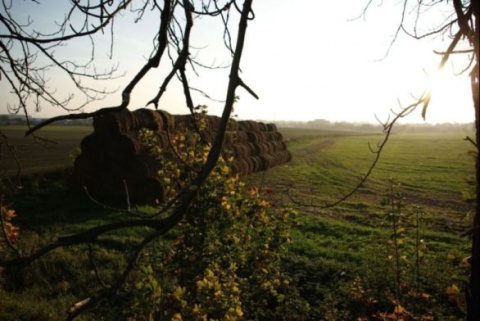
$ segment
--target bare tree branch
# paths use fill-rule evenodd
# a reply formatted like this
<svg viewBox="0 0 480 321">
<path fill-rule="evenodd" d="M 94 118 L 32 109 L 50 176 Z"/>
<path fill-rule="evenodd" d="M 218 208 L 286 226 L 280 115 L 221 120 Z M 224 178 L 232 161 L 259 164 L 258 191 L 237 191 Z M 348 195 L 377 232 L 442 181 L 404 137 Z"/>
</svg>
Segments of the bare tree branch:
<svg viewBox="0 0 480 321">
<path fill-rule="evenodd" d="M 177 193 L 176 197 L 154 215 L 136 219 L 130 219 L 98 226 L 70 235 L 58 237 L 56 241 L 46 245 L 30 254 L 10 259 L 0 258 L 0 266 L 7 268 L 26 265 L 46 255 L 56 248 L 86 244 L 90 247 L 90 260 L 97 276 L 100 280 L 91 246 L 102 236 L 114 231 L 138 227 L 144 227 L 150 230 L 128 255 L 127 263 L 120 275 L 111 286 L 102 283 L 102 287 L 90 296 L 73 304 L 68 311 L 68 320 L 73 320 L 84 311 L 95 305 L 100 301 L 115 295 L 123 286 L 136 266 L 140 256 L 146 246 L 172 229 L 182 221 L 186 212 L 196 197 L 199 190 L 214 168 L 220 156 L 225 133 L 235 102 L 235 91 L 240 86 L 256 97 L 255 93 L 239 77 L 240 64 L 246 35 L 247 21 L 253 18 L 252 0 L 245 0 L 241 13 L 235 49 L 229 48 L 232 54 L 232 60 L 228 85 L 224 107 L 218 130 L 205 163 L 200 170 L 192 173 L 193 177 L 190 183 Z M 179 75 L 184 91 L 187 107 L 193 112 L 194 107 L 187 78 L 186 69 L 189 59 L 189 37 L 193 22 L 193 5 L 188 1 L 178 1 L 164 0 L 162 9 L 159 5 L 159 1 L 154 0 L 150 2 L 155 9 L 161 11 L 161 19 L 154 51 L 150 58 L 124 88 L 121 103 L 117 106 L 101 108 L 93 112 L 70 114 L 53 117 L 29 129 L 25 135 L 31 134 L 39 129 L 56 121 L 68 119 L 83 119 L 121 110 L 128 107 L 132 91 L 151 69 L 158 68 L 168 46 L 172 46 L 176 49 L 178 56 L 164 79 L 157 95 L 151 102 L 156 106 L 170 81 L 175 75 Z M 109 8 L 111 1 L 102 0 L 95 5 L 89 3 L 85 5 L 75 2 L 68 16 L 72 15 L 74 10 L 80 10 L 85 16 L 85 20 L 78 30 L 71 26 L 74 36 L 86 35 L 95 30 L 98 31 L 107 26 L 107 21 L 113 21 L 114 15 L 119 7 L 125 8 L 131 1 L 122 1 L 114 11 Z M 184 26 L 179 26 L 179 21 L 173 17 L 176 5 L 183 9 L 186 22 Z M 211 15 L 222 15 L 231 8 L 232 0 L 221 8 L 217 8 Z M 68 73 L 72 71 L 54 57 L 51 62 Z M 147 7 L 146 3 L 136 11 L 138 20 L 142 17 Z M 90 27 L 88 21 L 93 18 L 101 21 L 97 27 Z M 39 52 L 49 54 L 48 50 L 36 44 Z M 201 15 L 206 15 L 208 11 L 202 11 Z M 67 26 L 68 17 L 62 27 Z M 178 29 L 171 29 L 175 23 Z M 27 37 L 26 43 L 33 40 Z M 74 72 L 71 76 L 76 77 Z"/>
</svg>

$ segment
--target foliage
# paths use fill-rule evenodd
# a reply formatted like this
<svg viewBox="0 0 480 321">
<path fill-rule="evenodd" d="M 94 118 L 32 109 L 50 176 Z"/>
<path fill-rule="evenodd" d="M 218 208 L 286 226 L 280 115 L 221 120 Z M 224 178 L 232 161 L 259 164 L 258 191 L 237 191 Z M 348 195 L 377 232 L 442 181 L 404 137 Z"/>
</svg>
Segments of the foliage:
<svg viewBox="0 0 480 321">
<path fill-rule="evenodd" d="M 230 165 L 232 158 L 221 159 L 204 184 L 199 188 L 198 198 L 187 211 L 185 219 L 168 242 L 164 240 L 152 247 L 144 255 L 141 269 L 131 285 L 133 296 L 132 311 L 127 311 L 127 315 L 137 320 L 147 319 L 156 320 L 237 320 L 246 319 L 269 320 L 300 320 L 309 307 L 291 289 L 289 277 L 282 271 L 281 257 L 291 239 L 290 232 L 292 216 L 296 214 L 291 208 L 276 208 L 256 186 L 251 186 L 245 193 L 245 186 L 237 175 L 232 174 Z M 199 169 L 205 161 L 210 147 L 202 142 L 201 136 L 205 127 L 201 114 L 197 114 L 200 133 L 189 131 L 171 138 L 175 151 L 174 155 L 158 150 L 151 132 L 144 131 L 144 140 L 150 144 L 152 150 L 159 153 L 159 159 L 162 164 L 159 174 L 165 186 L 167 202 L 172 201 L 179 190 L 188 186 L 189 174 Z"/>
<path fill-rule="evenodd" d="M 423 235 L 423 217 L 426 213 L 419 207 L 407 208 L 400 183 L 392 179 L 390 188 L 383 202 L 387 209 L 385 218 L 390 221 L 391 231 L 385 243 L 373 247 L 370 257 L 366 265 L 367 269 L 352 281 L 351 288 L 353 297 L 361 303 L 362 308 L 356 311 L 364 311 L 361 320 L 440 320 L 447 318 L 451 320 L 461 320 L 465 315 L 465 302 L 460 302 L 455 295 L 465 291 L 468 267 L 465 260 L 456 259 L 467 249 L 458 250 L 452 249 L 442 255 L 428 254 L 430 245 Z"/>
<path fill-rule="evenodd" d="M 7 252 L 12 250 L 17 251 L 15 244 L 19 237 L 20 231 L 19 227 L 14 224 L 13 220 L 16 216 L 15 210 L 11 208 L 6 204 L 4 204 L 4 196 L 0 194 L 0 226 L 1 230 L 0 235 L 0 255 L 4 256 Z M 1 272 L 1 266 L 0 269 Z"/>
</svg>

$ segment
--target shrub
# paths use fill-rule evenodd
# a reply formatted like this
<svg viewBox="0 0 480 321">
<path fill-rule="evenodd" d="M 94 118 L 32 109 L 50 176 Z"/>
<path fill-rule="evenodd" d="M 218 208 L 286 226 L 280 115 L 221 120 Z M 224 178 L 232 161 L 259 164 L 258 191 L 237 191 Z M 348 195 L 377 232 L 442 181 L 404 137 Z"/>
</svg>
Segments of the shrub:
<svg viewBox="0 0 480 321">
<path fill-rule="evenodd" d="M 142 267 L 131 282 L 132 299 L 125 313 L 134 320 L 211 320 L 239 320 L 244 319 L 267 320 L 301 320 L 308 306 L 290 285 L 291 279 L 281 270 L 281 257 L 290 239 L 291 218 L 296 214 L 291 208 L 276 208 L 256 186 L 245 187 L 238 175 L 232 174 L 231 165 L 232 159 L 222 157 L 203 186 L 189 188 L 199 188 L 197 198 L 187 212 L 185 218 L 174 232 L 166 239 L 160 240 L 145 252 L 141 262 Z M 174 197 L 183 188 L 188 188 L 190 179 L 205 161 L 210 147 L 202 142 L 200 135 L 194 131 L 172 137 L 175 153 L 168 158 L 157 148 L 152 134 L 144 130 L 144 139 L 158 155 L 161 165 L 159 175 L 165 186 L 166 202 L 174 201 Z"/>
</svg>

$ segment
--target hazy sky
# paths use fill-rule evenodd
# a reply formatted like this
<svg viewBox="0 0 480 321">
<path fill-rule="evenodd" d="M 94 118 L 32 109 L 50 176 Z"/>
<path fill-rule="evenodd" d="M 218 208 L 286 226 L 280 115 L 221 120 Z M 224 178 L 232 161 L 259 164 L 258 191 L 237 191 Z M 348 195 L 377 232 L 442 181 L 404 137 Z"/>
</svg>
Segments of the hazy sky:
<svg viewBox="0 0 480 321">
<path fill-rule="evenodd" d="M 240 100 L 234 109 L 239 119 L 273 120 L 302 120 L 325 119 L 332 121 L 376 122 L 375 115 L 382 120 L 386 119 L 391 110 L 398 111 L 401 105 L 407 105 L 413 101 L 412 95 L 419 95 L 428 83 L 432 83 L 431 77 L 440 59 L 432 50 L 443 51 L 448 45 L 448 40 L 418 41 L 402 35 L 386 55 L 401 17 L 401 6 L 375 3 L 363 18 L 355 19 L 360 16 L 367 1 L 347 0 L 340 5 L 334 1 L 300 0 L 295 2 L 284 0 L 255 0 L 253 4 L 256 19 L 250 22 L 247 33 L 245 50 L 241 65 L 243 80 L 261 97 L 257 101 L 241 88 L 237 90 Z M 133 17 L 127 15 L 115 22 L 119 38 L 114 42 L 115 53 L 112 61 L 105 60 L 105 65 L 119 62 L 119 70 L 127 72 L 126 78 L 108 83 L 108 88 L 123 88 L 131 75 L 144 63 L 150 52 L 154 30 L 158 22 L 152 16 L 135 25 L 131 24 Z M 471 122 L 474 116 L 469 87 L 468 76 L 454 77 L 450 71 L 435 84 L 434 95 L 427 116 L 427 122 Z M 191 51 L 203 64 L 226 64 L 229 56 L 222 47 L 222 33 L 221 24 L 202 19 L 195 22 L 197 28 L 192 36 L 192 45 L 201 49 Z M 216 99 L 224 100 L 228 69 L 208 72 L 199 70 L 201 78 L 191 77 L 190 82 Z M 143 106 L 152 98 L 159 86 L 158 80 L 167 70 L 163 68 L 145 79 L 134 93 L 132 109 Z M 161 103 L 161 108 L 173 113 L 186 113 L 184 100 L 179 86 L 171 85 L 166 100 Z M 56 55 L 68 54 L 72 58 L 81 58 L 90 52 L 86 44 L 77 44 L 71 48 L 60 49 Z M 47 25 L 55 10 L 51 7 L 43 5 L 30 14 L 38 21 Z M 222 104 L 213 102 L 200 95 L 195 95 L 195 104 L 208 104 L 211 113 L 220 114 Z M 6 83 L 3 79 L 0 83 L 0 113 L 5 113 L 8 101 Z M 94 106 L 111 106 L 119 103 L 121 97 L 118 93 Z M 425 30 L 443 16 L 441 12 L 426 17 Z M 31 113 L 37 117 L 47 117 L 61 112 L 44 107 L 41 113 Z M 423 122 L 419 111 L 408 117 L 408 122 Z M 108 48 L 109 42 L 107 33 L 102 39 L 97 51 Z M 55 0 L 54 8 L 59 12 L 61 0 Z M 31 6 L 22 4 L 17 10 L 30 10 Z M 459 71 L 463 65 L 457 62 L 452 68 Z M 58 90 L 68 92 L 61 84 Z M 35 13 L 42 14 L 42 18 L 36 17 Z"/>
</svg>

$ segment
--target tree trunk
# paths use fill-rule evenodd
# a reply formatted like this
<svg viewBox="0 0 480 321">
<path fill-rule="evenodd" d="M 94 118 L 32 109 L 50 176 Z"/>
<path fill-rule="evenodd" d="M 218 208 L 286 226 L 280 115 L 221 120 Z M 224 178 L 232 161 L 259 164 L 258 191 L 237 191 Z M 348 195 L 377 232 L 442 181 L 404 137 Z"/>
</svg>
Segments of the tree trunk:
<svg viewBox="0 0 480 321">
<path fill-rule="evenodd" d="M 474 33 L 473 40 L 475 66 L 471 75 L 471 82 L 472 96 L 475 112 L 475 124 L 477 149 L 476 168 L 476 205 L 473 226 L 471 257 L 470 292 L 467 297 L 467 321 L 480 321 L 480 151 L 478 147 L 480 142 L 480 74 L 479 70 L 480 58 L 480 1 L 474 0 L 472 3 L 473 19 L 474 23 L 473 28 Z"/>
<path fill-rule="evenodd" d="M 475 97 L 475 92 L 472 92 L 474 100 L 475 116 L 475 124 L 477 148 L 476 167 L 476 208 L 473 223 L 473 227 L 471 255 L 470 293 L 467 296 L 467 321 L 480 321 L 480 151 L 478 148 L 478 144 L 480 141 L 480 116 L 479 109 L 478 88 L 479 84 L 474 82 L 474 77 L 472 77 L 472 89 L 477 91 L 477 97 Z M 476 85 L 476 90 L 473 86 Z"/>
</svg>

